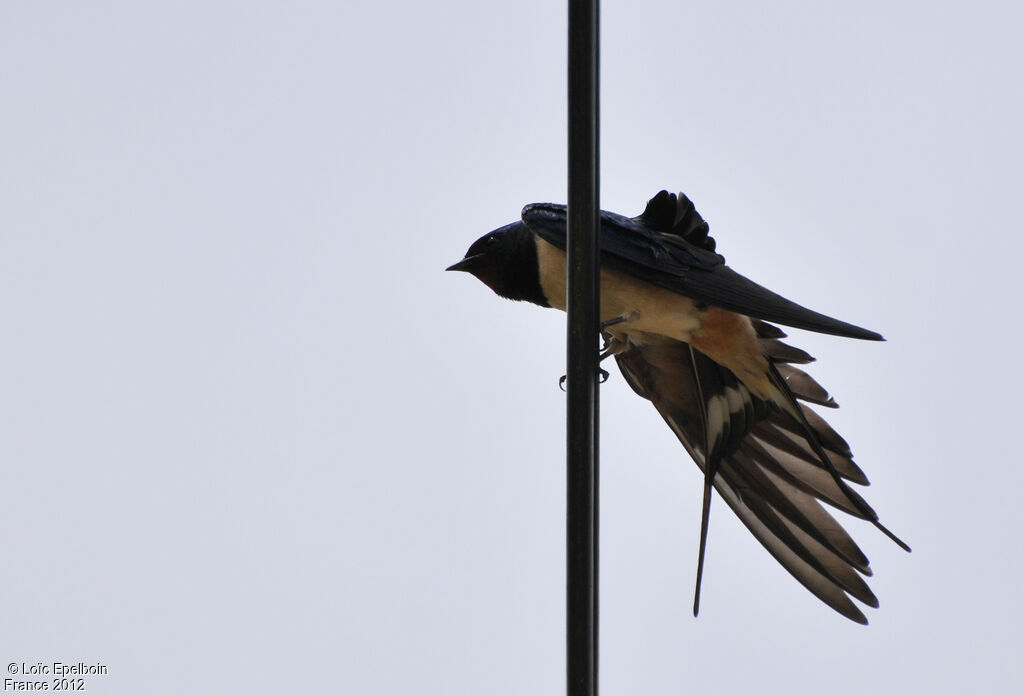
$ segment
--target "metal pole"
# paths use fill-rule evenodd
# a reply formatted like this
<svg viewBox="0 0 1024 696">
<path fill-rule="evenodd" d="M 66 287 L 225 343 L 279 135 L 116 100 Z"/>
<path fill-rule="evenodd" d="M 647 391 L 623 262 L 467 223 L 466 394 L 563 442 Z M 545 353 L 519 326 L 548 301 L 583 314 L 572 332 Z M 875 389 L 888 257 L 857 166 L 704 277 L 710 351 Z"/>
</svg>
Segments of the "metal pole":
<svg viewBox="0 0 1024 696">
<path fill-rule="evenodd" d="M 569 696 L 596 696 L 598 657 L 598 406 L 599 260 L 597 233 L 599 218 L 599 132 L 598 103 L 599 9 L 597 0 L 569 0 L 568 37 L 568 253 L 567 458 L 567 692 Z"/>
</svg>

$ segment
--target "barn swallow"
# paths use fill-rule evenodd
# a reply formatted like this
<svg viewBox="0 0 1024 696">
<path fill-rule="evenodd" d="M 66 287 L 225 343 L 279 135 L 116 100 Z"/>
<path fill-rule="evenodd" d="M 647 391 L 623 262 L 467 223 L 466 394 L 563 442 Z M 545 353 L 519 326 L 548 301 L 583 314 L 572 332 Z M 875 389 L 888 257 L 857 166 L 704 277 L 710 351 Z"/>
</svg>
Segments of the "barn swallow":
<svg viewBox="0 0 1024 696">
<path fill-rule="evenodd" d="M 879 522 L 878 515 L 848 483 L 869 485 L 865 474 L 853 460 L 849 445 L 823 418 L 800 401 L 836 409 L 837 404 L 824 388 L 797 366 L 814 360 L 808 353 L 780 341 L 786 335 L 770 322 L 836 336 L 881 341 L 881 334 L 809 310 L 743 277 L 725 264 L 706 223 L 686 196 L 661 191 L 633 219 L 602 210 L 599 227 L 601 331 L 606 346 L 601 359 L 613 355 L 625 380 L 638 395 L 651 401 L 704 474 L 704 492 L 693 615 L 699 608 L 712 486 L 774 558 L 815 596 L 847 618 L 866 625 L 868 619 L 850 597 L 876 609 L 879 602 L 862 577 L 872 575 L 867 557 L 821 503 L 868 521 L 908 552 L 910 548 Z M 446 269 L 471 273 L 502 297 L 565 310 L 567 215 L 564 205 L 538 203 L 525 206 L 520 220 L 490 232 L 473 243 L 462 260 Z"/>
</svg>

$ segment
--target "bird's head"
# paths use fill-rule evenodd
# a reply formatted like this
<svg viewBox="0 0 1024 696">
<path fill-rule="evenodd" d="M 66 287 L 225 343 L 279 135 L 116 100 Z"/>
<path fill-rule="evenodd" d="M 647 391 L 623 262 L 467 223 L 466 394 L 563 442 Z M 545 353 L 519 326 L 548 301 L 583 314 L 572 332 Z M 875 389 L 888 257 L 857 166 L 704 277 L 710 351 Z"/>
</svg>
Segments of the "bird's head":
<svg viewBox="0 0 1024 696">
<path fill-rule="evenodd" d="M 539 284 L 536 249 L 533 234 L 523 222 L 518 221 L 492 231 L 481 237 L 470 246 L 462 260 L 448 267 L 446 271 L 463 271 L 472 274 L 500 296 L 515 300 L 528 300 L 544 306 L 549 306 Z"/>
</svg>

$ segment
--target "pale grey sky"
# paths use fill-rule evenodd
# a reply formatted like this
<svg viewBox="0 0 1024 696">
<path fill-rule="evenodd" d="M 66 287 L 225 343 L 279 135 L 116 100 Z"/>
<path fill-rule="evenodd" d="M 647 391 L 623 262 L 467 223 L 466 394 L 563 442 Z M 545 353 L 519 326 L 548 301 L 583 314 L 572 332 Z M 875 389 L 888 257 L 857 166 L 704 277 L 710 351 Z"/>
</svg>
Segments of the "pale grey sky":
<svg viewBox="0 0 1024 696">
<path fill-rule="evenodd" d="M 564 400 L 564 314 L 501 301 L 469 276 L 442 273 L 480 233 L 516 219 L 524 202 L 565 200 L 565 3 L 17 2 L 0 5 L 0 543 L 0 663 L 102 662 L 110 673 L 87 679 L 88 693 L 558 694 L 563 692 Z M 1021 526 L 1019 256 L 1024 113 L 1020 6 L 1007 2 L 722 3 L 604 2 L 602 207 L 633 215 L 661 187 L 690 194 L 733 268 L 795 300 L 886 334 L 888 343 L 871 344 L 791 331 L 792 340 L 820 359 L 810 370 L 843 405 L 831 418 L 874 484 L 865 493 L 884 521 L 915 548 L 908 556 L 866 524 L 848 522 L 876 571 L 871 583 L 882 603 L 866 629 L 843 620 L 798 585 L 716 500 L 700 620 L 689 615 L 699 522 L 701 476 L 653 409 L 631 393 L 616 370 L 602 391 L 602 693 L 613 694 L 1011 693 L 1020 643 Z"/>
</svg>

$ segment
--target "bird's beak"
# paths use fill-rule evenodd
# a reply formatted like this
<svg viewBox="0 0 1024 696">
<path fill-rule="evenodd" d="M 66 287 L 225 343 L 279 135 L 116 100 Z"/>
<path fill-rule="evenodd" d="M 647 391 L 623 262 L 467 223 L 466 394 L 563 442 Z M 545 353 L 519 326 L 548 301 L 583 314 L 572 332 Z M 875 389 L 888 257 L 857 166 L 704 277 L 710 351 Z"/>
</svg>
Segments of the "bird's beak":
<svg viewBox="0 0 1024 696">
<path fill-rule="evenodd" d="M 468 256 L 445 269 L 447 271 L 457 271 L 472 272 L 472 267 L 476 265 L 476 262 L 482 258 L 484 254 L 479 254 L 472 256 Z"/>
</svg>

